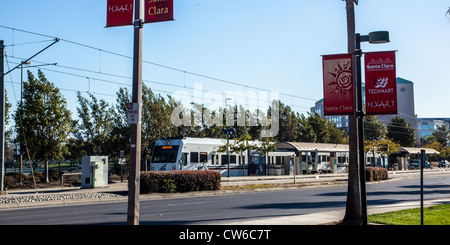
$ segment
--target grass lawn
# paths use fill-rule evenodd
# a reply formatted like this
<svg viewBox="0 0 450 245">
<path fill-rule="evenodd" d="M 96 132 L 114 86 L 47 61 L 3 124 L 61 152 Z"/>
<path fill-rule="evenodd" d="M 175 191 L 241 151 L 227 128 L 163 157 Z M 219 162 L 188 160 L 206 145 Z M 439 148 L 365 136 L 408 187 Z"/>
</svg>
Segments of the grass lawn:
<svg viewBox="0 0 450 245">
<path fill-rule="evenodd" d="M 368 222 L 374 223 L 378 223 L 390 225 L 420 225 L 420 208 L 416 208 L 414 209 L 410 209 L 379 214 L 371 215 L 368 216 Z M 432 206 L 424 208 L 424 225 L 450 225 L 450 204 L 444 204 L 440 205 Z"/>
</svg>

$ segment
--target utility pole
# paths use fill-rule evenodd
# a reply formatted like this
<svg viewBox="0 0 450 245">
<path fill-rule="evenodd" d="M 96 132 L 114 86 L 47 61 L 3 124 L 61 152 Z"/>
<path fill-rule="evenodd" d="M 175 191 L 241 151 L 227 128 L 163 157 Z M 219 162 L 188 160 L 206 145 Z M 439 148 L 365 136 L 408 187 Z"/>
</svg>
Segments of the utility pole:
<svg viewBox="0 0 450 245">
<path fill-rule="evenodd" d="M 5 69 L 4 63 L 5 51 L 4 40 L 0 40 L 0 94 L 1 92 L 0 99 L 0 104 L 1 128 L 0 136 L 1 146 L 1 153 L 0 155 L 1 159 L 0 168 L 1 174 L 0 179 L 1 177 L 0 184 L 0 194 L 4 194 L 4 187 L 5 165 L 5 158 L 4 160 L 5 152 L 4 154 L 5 148 L 5 94 L 5 82 L 4 78 L 5 74 Z"/>
<path fill-rule="evenodd" d="M 360 177 L 358 161 L 358 127 L 356 115 L 349 115 L 349 167 L 348 188 L 346 204 L 346 211 L 344 219 L 344 222 L 352 224 L 361 224 L 361 202 L 360 181 Z M 354 8 L 355 0 L 345 0 L 346 6 L 347 28 L 348 49 L 348 53 L 353 53 L 355 50 L 355 13 Z M 354 83 L 353 88 L 355 97 L 357 94 L 357 87 Z M 354 100 L 355 103 L 354 108 L 356 108 L 357 97 Z"/>
<path fill-rule="evenodd" d="M 134 4 L 135 8 L 134 29 L 134 40 L 133 63 L 133 74 L 132 97 L 132 103 L 138 103 L 138 120 L 136 124 L 131 124 L 131 141 L 129 178 L 128 181 L 128 206 L 127 225 L 139 225 L 139 204 L 140 182 L 140 172 L 141 150 L 141 124 L 142 104 L 141 106 L 142 98 L 142 29 L 144 24 L 143 17 L 143 0 L 135 0 Z"/>
</svg>

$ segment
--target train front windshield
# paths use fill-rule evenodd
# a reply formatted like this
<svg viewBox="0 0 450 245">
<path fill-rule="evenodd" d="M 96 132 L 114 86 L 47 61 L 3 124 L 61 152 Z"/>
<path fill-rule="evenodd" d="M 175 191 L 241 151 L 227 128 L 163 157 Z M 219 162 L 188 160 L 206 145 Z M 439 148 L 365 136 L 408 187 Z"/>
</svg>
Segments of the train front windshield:
<svg viewBox="0 0 450 245">
<path fill-rule="evenodd" d="M 179 147 L 178 145 L 165 145 L 163 146 L 155 146 L 154 149 L 152 156 L 152 163 L 176 163 L 177 156 Z"/>
</svg>

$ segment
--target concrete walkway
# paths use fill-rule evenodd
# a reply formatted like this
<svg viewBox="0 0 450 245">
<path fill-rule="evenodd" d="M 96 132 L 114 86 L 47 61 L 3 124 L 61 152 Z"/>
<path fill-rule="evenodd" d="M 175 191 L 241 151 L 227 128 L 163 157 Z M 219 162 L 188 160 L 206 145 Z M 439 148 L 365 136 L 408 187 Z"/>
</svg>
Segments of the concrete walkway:
<svg viewBox="0 0 450 245">
<path fill-rule="evenodd" d="M 88 198 L 62 199 L 34 202 L 26 202 L 0 203 L 0 209 L 4 209 L 45 206 L 105 202 L 128 201 L 127 195 L 128 187 L 126 182 L 111 183 L 107 188 L 83 189 L 79 187 L 73 187 L 38 189 L 38 194 L 35 189 L 13 190 L 9 190 L 6 195 L 1 195 L 0 200 L 4 198 L 22 198 L 29 196 L 42 195 L 51 198 L 51 196 L 59 195 L 82 194 Z M 302 215 L 287 216 L 262 219 L 254 219 L 232 222 L 226 222 L 227 225 L 315 225 L 336 222 L 342 220 L 345 214 L 345 210 L 324 212 Z M 294 176 L 248 176 L 246 177 L 222 177 L 222 186 L 236 186 L 254 184 L 263 184 L 294 183 Z M 162 194 L 164 193 L 154 193 L 150 195 L 140 195 L 140 200 L 144 200 L 168 198 L 183 198 L 199 196 L 218 195 L 256 191 L 263 191 L 266 189 L 251 190 L 226 190 Z M 295 183 L 310 183 L 323 181 L 342 180 L 342 184 L 346 184 L 347 174 L 324 174 L 320 175 L 309 175 L 295 176 Z M 406 202 L 388 205 L 374 206 L 368 206 L 368 215 L 373 214 L 411 208 L 415 208 L 420 206 L 419 200 L 414 202 Z M 417 171 L 390 171 L 388 181 L 394 181 L 398 179 L 418 177 L 421 172 Z M 450 170 L 436 169 L 424 170 L 425 175 L 450 175 Z M 435 200 L 425 201 L 423 205 L 428 206 L 443 203 L 449 203 L 450 199 Z M 95 193 L 108 193 L 114 195 L 93 195 L 90 199 L 90 195 Z M 284 187 L 274 189 L 285 189 Z M 274 190 L 272 187 L 267 190 Z"/>
</svg>

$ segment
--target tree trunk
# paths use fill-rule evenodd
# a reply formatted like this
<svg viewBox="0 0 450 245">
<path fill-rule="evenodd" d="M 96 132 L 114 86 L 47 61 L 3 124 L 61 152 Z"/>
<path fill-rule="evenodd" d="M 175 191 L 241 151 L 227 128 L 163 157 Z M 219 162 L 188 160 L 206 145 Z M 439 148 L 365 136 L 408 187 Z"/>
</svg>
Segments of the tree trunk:
<svg viewBox="0 0 450 245">
<path fill-rule="evenodd" d="M 358 148 L 357 125 L 357 119 L 355 115 L 349 115 L 349 159 L 348 182 L 348 187 L 345 216 L 343 222 L 350 224 L 358 225 L 362 223 L 361 210 L 361 203 L 360 182 L 358 158 Z M 348 52 L 352 54 L 355 49 L 354 39 L 355 33 L 355 23 L 354 0 L 346 0 L 347 29 L 348 41 Z M 354 102 L 356 107 L 356 86 L 353 86 L 355 98 Z"/>
<path fill-rule="evenodd" d="M 47 183 L 49 182 L 48 169 L 48 158 L 46 157 L 44 161 L 44 174 L 45 182 Z"/>
</svg>

